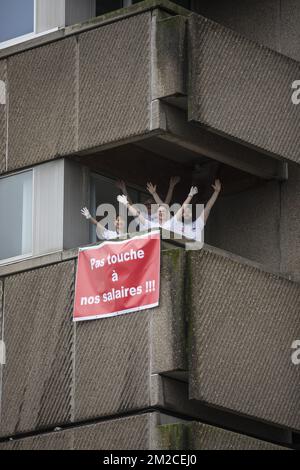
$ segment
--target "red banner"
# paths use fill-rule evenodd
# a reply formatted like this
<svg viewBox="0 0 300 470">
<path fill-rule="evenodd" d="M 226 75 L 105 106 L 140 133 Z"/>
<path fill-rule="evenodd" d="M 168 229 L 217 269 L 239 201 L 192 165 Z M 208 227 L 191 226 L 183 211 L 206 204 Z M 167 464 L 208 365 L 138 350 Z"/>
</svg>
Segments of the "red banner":
<svg viewBox="0 0 300 470">
<path fill-rule="evenodd" d="M 74 321 L 88 320 L 118 315 L 141 310 L 157 306 L 159 302 L 160 264 L 160 232 L 157 230 L 143 235 L 139 235 L 127 240 L 105 241 L 101 245 L 83 248 L 79 249 L 76 282 L 74 310 L 73 317 Z"/>
</svg>

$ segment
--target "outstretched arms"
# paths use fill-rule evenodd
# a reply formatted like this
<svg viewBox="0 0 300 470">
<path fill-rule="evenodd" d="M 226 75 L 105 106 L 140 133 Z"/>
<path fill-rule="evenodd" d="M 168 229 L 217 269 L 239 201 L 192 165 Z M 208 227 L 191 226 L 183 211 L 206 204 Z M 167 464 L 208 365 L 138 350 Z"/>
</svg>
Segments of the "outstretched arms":
<svg viewBox="0 0 300 470">
<path fill-rule="evenodd" d="M 204 222 L 205 224 L 209 216 L 210 212 L 218 197 L 221 190 L 221 183 L 219 179 L 218 178 L 212 186 L 213 190 L 214 188 L 214 192 L 213 194 L 207 203 L 204 210 Z"/>
<path fill-rule="evenodd" d="M 124 180 L 117 180 L 115 184 L 117 188 L 121 190 L 122 194 L 124 194 L 127 198 L 130 205 L 132 205 L 132 200 L 131 200 L 127 190 L 126 184 Z"/>
<path fill-rule="evenodd" d="M 148 182 L 147 185 L 147 189 L 148 191 L 152 196 L 155 201 L 158 205 L 162 205 L 164 203 L 158 195 L 156 191 L 156 185 L 154 185 L 150 182 Z"/>
<path fill-rule="evenodd" d="M 142 224 L 146 224 L 147 222 L 142 213 L 134 207 L 129 203 L 126 195 L 119 195 L 117 198 L 118 202 L 121 204 L 122 204 L 128 208 L 128 210 L 132 216 L 137 217 Z"/>
<path fill-rule="evenodd" d="M 104 232 L 105 228 L 103 225 L 94 218 L 91 215 L 89 211 L 85 206 L 82 210 L 81 208 L 81 214 L 88 220 L 92 223 L 97 226 L 98 229 L 101 234 Z"/>
<path fill-rule="evenodd" d="M 82 210 L 81 208 L 81 214 L 88 220 L 92 223 L 96 225 L 98 224 L 97 220 L 92 217 L 89 211 L 85 206 Z"/>
<path fill-rule="evenodd" d="M 173 193 L 175 186 L 179 183 L 181 178 L 178 176 L 172 176 L 170 179 L 168 192 L 166 198 L 164 202 L 165 204 L 169 205 L 172 199 Z"/>
<path fill-rule="evenodd" d="M 175 215 L 176 219 L 179 220 L 182 216 L 183 211 L 185 207 L 186 206 L 191 202 L 193 197 L 198 193 L 198 189 L 195 185 L 194 187 L 191 187 L 188 196 L 180 208 Z"/>
<path fill-rule="evenodd" d="M 156 203 L 159 205 L 167 204 L 168 205 L 170 204 L 175 186 L 179 183 L 181 177 L 177 176 L 172 176 L 170 179 L 169 187 L 167 195 L 165 201 L 163 202 L 159 195 L 158 195 L 156 190 L 157 188 L 158 187 L 150 182 L 147 183 L 147 188 L 148 192 L 152 195 Z"/>
</svg>

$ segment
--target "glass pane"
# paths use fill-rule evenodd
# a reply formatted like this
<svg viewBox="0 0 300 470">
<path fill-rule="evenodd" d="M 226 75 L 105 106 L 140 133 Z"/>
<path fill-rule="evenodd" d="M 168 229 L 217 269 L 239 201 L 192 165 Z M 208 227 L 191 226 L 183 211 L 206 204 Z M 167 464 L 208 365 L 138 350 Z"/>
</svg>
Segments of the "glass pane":
<svg viewBox="0 0 300 470">
<path fill-rule="evenodd" d="M 91 191 L 90 190 L 91 197 L 90 204 L 92 216 L 96 217 L 95 216 L 97 208 L 100 204 L 112 204 L 115 208 L 117 212 L 118 209 L 117 195 L 120 193 L 118 189 L 115 185 L 115 180 L 96 174 L 92 174 L 91 179 L 90 185 Z M 90 224 L 90 242 L 96 242 L 96 236 L 95 227 Z"/>
<path fill-rule="evenodd" d="M 31 253 L 32 249 L 32 171 L 28 171 L 20 174 L 2 178 L 0 180 L 0 218 L 1 222 L 0 235 L 0 258 L 1 260 Z"/>
<path fill-rule="evenodd" d="M 123 4 L 123 0 L 97 0 L 96 3 L 96 16 L 98 16 L 117 9 L 122 8 Z"/>
<path fill-rule="evenodd" d="M 34 0 L 0 0 L 0 42 L 15 38 L 26 34 L 34 32 Z"/>
</svg>

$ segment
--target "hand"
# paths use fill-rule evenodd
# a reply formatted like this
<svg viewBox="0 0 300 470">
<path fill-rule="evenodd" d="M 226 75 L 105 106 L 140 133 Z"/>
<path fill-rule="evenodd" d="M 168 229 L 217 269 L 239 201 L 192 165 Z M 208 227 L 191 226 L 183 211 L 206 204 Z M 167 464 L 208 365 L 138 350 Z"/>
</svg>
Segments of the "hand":
<svg viewBox="0 0 300 470">
<path fill-rule="evenodd" d="M 89 211 L 85 206 L 82 210 L 81 208 L 81 213 L 87 220 L 90 219 L 91 219 L 91 215 Z"/>
<path fill-rule="evenodd" d="M 126 196 L 124 195 L 118 195 L 117 198 L 118 202 L 126 206 L 128 205 L 128 201 Z"/>
<path fill-rule="evenodd" d="M 126 185 L 124 181 L 122 180 L 117 180 L 115 184 L 117 188 L 121 190 L 123 192 L 121 193 L 126 193 Z"/>
<path fill-rule="evenodd" d="M 179 183 L 181 179 L 180 176 L 172 176 L 170 179 L 170 184 L 173 188 Z"/>
<path fill-rule="evenodd" d="M 152 195 L 156 193 L 156 185 L 154 185 L 150 182 L 147 183 L 147 188 L 148 192 Z"/>
<path fill-rule="evenodd" d="M 215 192 L 219 193 L 221 190 L 221 183 L 219 179 L 216 179 L 214 184 L 212 185 L 212 189 L 213 188 Z"/>
<path fill-rule="evenodd" d="M 192 186 L 189 193 L 189 197 L 191 197 L 195 196 L 198 192 L 198 189 L 195 185 L 193 188 Z"/>
</svg>

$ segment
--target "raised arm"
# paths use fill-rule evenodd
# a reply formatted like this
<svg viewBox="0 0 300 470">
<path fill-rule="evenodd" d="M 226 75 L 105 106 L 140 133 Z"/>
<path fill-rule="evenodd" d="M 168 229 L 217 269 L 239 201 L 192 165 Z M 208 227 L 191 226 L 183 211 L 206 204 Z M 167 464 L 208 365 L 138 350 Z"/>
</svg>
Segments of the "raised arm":
<svg viewBox="0 0 300 470">
<path fill-rule="evenodd" d="M 138 217 L 139 221 L 143 224 L 146 224 L 147 222 L 143 215 L 140 211 L 135 208 L 130 204 L 129 203 L 126 195 L 119 195 L 117 198 L 118 202 L 121 204 L 122 204 L 128 208 L 128 210 L 133 217 Z"/>
<path fill-rule="evenodd" d="M 121 190 L 123 194 L 127 197 L 129 204 L 132 205 L 132 201 L 129 195 L 127 190 L 126 183 L 125 184 L 124 180 L 117 180 L 115 184 L 117 188 Z"/>
<path fill-rule="evenodd" d="M 163 202 L 157 193 L 156 190 L 157 187 L 150 182 L 148 182 L 147 185 L 147 189 L 148 191 L 152 196 L 155 201 L 158 205 L 162 205 L 163 203 Z"/>
<path fill-rule="evenodd" d="M 178 176 L 172 176 L 170 179 L 168 192 L 164 202 L 165 204 L 169 205 L 172 199 L 173 194 L 175 186 L 179 183 L 181 178 Z"/>
<path fill-rule="evenodd" d="M 221 189 L 221 183 L 219 179 L 218 178 L 212 186 L 213 190 L 214 188 L 214 192 L 213 194 L 207 203 L 204 210 L 204 222 L 205 224 L 209 216 L 210 212 L 218 197 L 220 193 Z"/>
<path fill-rule="evenodd" d="M 188 196 L 180 208 L 175 215 L 175 217 L 179 220 L 182 216 L 183 211 L 186 205 L 187 206 L 191 202 L 193 197 L 198 193 L 198 189 L 195 185 L 194 187 L 191 187 Z"/>
<path fill-rule="evenodd" d="M 96 225 L 100 232 L 101 233 L 103 233 L 105 229 L 105 227 L 99 222 L 94 218 L 91 215 L 89 211 L 85 206 L 82 210 L 81 208 L 81 214 L 88 220 L 95 225 Z"/>
</svg>

